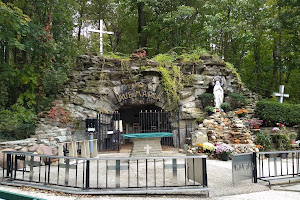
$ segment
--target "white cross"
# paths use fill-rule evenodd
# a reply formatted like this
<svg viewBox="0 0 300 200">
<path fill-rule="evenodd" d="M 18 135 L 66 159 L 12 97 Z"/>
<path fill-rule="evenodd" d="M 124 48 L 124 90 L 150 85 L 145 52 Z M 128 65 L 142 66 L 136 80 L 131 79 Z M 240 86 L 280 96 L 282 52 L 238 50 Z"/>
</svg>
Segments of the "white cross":
<svg viewBox="0 0 300 200">
<path fill-rule="evenodd" d="M 103 20 L 100 20 L 100 30 L 91 29 L 88 31 L 93 32 L 100 33 L 100 55 L 103 55 L 103 33 L 108 34 L 114 34 L 114 32 L 108 32 L 103 30 Z"/>
<path fill-rule="evenodd" d="M 149 145 L 148 143 L 146 147 L 143 148 L 146 150 L 146 154 L 148 155 L 149 154 L 149 150 L 153 148 L 149 146 Z"/>
<path fill-rule="evenodd" d="M 279 102 L 282 103 L 283 103 L 283 97 L 289 97 L 289 94 L 284 94 L 284 85 L 280 85 L 279 92 L 280 93 L 273 92 L 273 96 L 278 96 L 279 98 Z"/>
</svg>

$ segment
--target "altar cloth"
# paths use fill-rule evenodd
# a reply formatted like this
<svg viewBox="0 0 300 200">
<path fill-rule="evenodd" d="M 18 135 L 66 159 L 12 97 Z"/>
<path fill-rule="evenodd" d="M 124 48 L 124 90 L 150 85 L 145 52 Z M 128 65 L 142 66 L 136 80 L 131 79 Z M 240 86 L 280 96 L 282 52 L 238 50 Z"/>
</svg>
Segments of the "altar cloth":
<svg viewBox="0 0 300 200">
<path fill-rule="evenodd" d="M 124 139 L 139 138 L 148 138 L 163 137 L 172 137 L 173 135 L 172 133 L 166 132 L 151 132 L 149 133 L 138 133 L 126 134 L 122 134 L 122 136 Z"/>
</svg>

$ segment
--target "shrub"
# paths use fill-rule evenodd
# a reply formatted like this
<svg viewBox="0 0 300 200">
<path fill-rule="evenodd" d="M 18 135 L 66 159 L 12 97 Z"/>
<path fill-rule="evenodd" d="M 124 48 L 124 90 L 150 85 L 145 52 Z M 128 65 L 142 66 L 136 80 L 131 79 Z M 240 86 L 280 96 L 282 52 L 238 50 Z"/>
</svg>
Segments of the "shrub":
<svg viewBox="0 0 300 200">
<path fill-rule="evenodd" d="M 203 117 L 199 117 L 195 119 L 195 122 L 199 124 L 201 124 L 203 122 L 205 118 Z"/>
<path fill-rule="evenodd" d="M 278 133 L 280 134 L 276 134 L 272 135 L 272 140 L 276 147 L 276 149 L 281 150 L 290 150 L 291 148 L 290 140 L 288 136 L 285 134 Z"/>
<path fill-rule="evenodd" d="M 214 107 L 210 106 L 206 106 L 204 110 L 207 112 L 213 112 L 214 111 Z"/>
<path fill-rule="evenodd" d="M 209 106 L 213 106 L 214 104 L 214 95 L 210 93 L 203 93 L 205 94 L 198 95 L 198 99 L 200 99 L 202 104 L 203 108 Z"/>
<path fill-rule="evenodd" d="M 255 143 L 262 146 L 265 151 L 269 151 L 271 149 L 272 139 L 270 135 L 268 133 L 264 132 L 259 132 L 256 134 Z"/>
<path fill-rule="evenodd" d="M 265 100 L 262 100 L 257 102 L 255 112 L 256 116 L 264 120 L 264 124 L 268 126 L 274 126 L 279 122 L 285 124 L 289 126 L 293 126 L 299 124 L 300 124 L 300 104 L 290 104 L 284 103 L 282 104 L 278 102 L 269 101 Z"/>
<path fill-rule="evenodd" d="M 51 104 L 55 106 L 50 107 L 49 112 L 48 110 L 48 115 L 49 119 L 53 122 L 59 122 L 63 124 L 66 124 L 73 123 L 74 119 L 74 118 L 71 114 L 69 110 L 60 106 L 56 106 L 56 103 L 54 102 Z"/>
<path fill-rule="evenodd" d="M 229 98 L 229 101 L 232 108 L 234 109 L 247 105 L 247 102 L 246 97 L 240 94 L 236 93 L 230 93 L 228 94 Z"/>
<path fill-rule="evenodd" d="M 223 104 L 222 102 L 220 106 L 222 109 L 227 108 L 229 109 L 230 108 L 230 104 L 226 102 L 223 102 Z"/>
<path fill-rule="evenodd" d="M 35 128 L 36 114 L 32 111 L 21 106 L 13 105 L 15 106 L 12 106 L 11 110 L 4 110 L 0 111 L 0 132 L 1 138 L 2 140 L 6 140 L 23 139 L 28 137 L 32 134 L 34 133 Z"/>
</svg>

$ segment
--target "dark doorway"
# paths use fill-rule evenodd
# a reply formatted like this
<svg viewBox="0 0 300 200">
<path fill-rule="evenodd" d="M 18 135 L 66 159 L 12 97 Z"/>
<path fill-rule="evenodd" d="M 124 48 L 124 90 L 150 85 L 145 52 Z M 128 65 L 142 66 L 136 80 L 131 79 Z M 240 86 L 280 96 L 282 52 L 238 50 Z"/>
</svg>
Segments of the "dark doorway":
<svg viewBox="0 0 300 200">
<path fill-rule="evenodd" d="M 138 133 L 142 132 L 141 127 L 141 122 L 140 115 L 141 111 L 144 112 L 161 112 L 161 108 L 154 105 L 124 105 L 119 109 L 120 117 L 123 122 L 123 126 L 124 128 L 123 133 Z"/>
</svg>

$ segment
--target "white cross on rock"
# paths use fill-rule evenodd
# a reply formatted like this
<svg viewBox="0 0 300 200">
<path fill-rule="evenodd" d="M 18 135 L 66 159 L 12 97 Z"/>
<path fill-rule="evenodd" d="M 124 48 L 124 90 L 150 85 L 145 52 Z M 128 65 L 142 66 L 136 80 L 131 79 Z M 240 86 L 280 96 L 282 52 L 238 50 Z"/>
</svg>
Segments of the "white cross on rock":
<svg viewBox="0 0 300 200">
<path fill-rule="evenodd" d="M 103 36 L 104 32 L 106 34 L 114 34 L 114 32 L 108 32 L 103 30 L 103 20 L 100 20 L 100 30 L 91 29 L 88 31 L 93 32 L 100 33 L 100 55 L 103 55 Z"/>
</svg>

